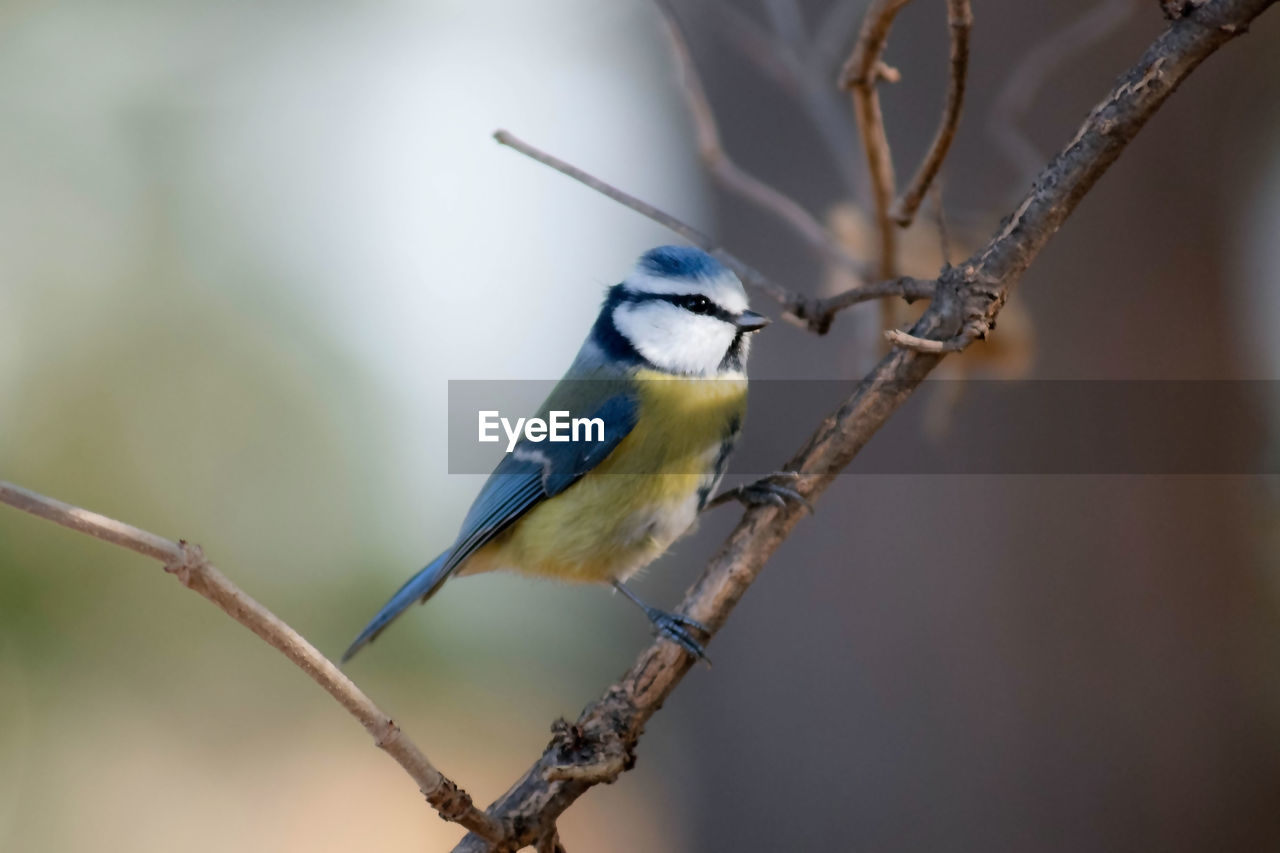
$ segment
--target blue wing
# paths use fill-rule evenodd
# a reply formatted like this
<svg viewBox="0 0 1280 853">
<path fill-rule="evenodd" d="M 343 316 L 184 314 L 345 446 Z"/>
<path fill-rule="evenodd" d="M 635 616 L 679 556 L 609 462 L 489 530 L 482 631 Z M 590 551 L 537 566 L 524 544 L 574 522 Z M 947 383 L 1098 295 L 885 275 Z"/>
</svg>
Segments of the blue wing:
<svg viewBox="0 0 1280 853">
<path fill-rule="evenodd" d="M 415 601 L 426 602 L 466 559 L 510 526 L 541 501 L 559 494 L 604 460 L 635 426 L 638 405 L 631 394 L 619 394 L 608 399 L 589 417 L 602 419 L 604 426 L 603 441 L 533 442 L 522 440 L 495 468 L 468 512 L 457 539 L 453 545 L 404 584 L 357 637 L 341 658 L 343 663 L 373 639 Z"/>
</svg>

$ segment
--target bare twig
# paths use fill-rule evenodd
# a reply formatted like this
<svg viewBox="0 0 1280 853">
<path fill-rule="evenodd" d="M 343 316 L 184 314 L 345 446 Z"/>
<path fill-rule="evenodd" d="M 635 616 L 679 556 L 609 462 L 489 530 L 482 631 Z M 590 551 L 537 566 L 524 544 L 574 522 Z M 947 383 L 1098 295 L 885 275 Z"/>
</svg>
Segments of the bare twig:
<svg viewBox="0 0 1280 853">
<path fill-rule="evenodd" d="M 287 657 L 342 705 L 368 732 L 378 747 L 389 754 L 414 780 L 423 794 L 444 819 L 460 824 L 477 835 L 490 840 L 499 840 L 506 834 L 500 823 L 475 807 L 467 793 L 438 771 L 418 748 L 345 674 L 293 629 L 245 593 L 205 560 L 199 547 L 183 542 L 174 542 L 116 520 L 47 497 L 0 480 L 0 502 L 159 561 L 187 587 L 199 593 Z"/>
<path fill-rule="evenodd" d="M 521 140 L 506 130 L 498 129 L 492 136 L 498 143 L 507 146 L 576 180 L 667 228 L 692 243 L 708 251 L 718 248 L 718 244 L 708 235 L 667 213 L 617 188 L 564 161 Z"/>
<path fill-rule="evenodd" d="M 663 18 L 677 66 L 684 96 L 695 125 L 698 152 L 704 164 L 713 177 L 727 189 L 777 217 L 829 262 L 845 267 L 864 279 L 869 277 L 867 265 L 848 253 L 819 221 L 796 201 L 775 188 L 745 171 L 730 158 L 724 148 L 716 121 L 685 37 L 667 0 L 654 0 Z"/>
<path fill-rule="evenodd" d="M 964 263 L 942 272 L 930 308 L 908 333 L 916 339 L 944 342 L 988 325 L 1030 265 L 1085 195 L 1175 89 L 1207 57 L 1242 31 L 1276 0 L 1210 0 L 1169 26 L 1086 119 L 1075 136 L 1042 171 L 1032 190 L 987 244 Z M 941 353 L 898 347 L 889 352 L 853 394 L 829 416 L 785 468 L 801 474 L 794 486 L 812 501 L 818 497 L 943 357 Z M 651 643 L 624 676 L 584 710 L 572 728 L 580 764 L 589 766 L 602 754 L 632 755 L 644 726 L 693 665 L 693 658 L 668 641 Z M 806 512 L 799 503 L 751 508 L 683 600 L 678 611 L 718 631 L 770 557 Z M 499 850 L 507 851 L 540 839 L 561 813 L 591 786 L 581 779 L 552 779 L 547 775 L 564 764 L 566 744 L 558 734 L 541 758 L 490 810 L 490 814 L 519 829 Z M 485 840 L 469 835 L 455 850 L 474 853 L 492 848 Z"/>
<path fill-rule="evenodd" d="M 878 94 L 878 85 L 881 80 L 892 81 L 897 80 L 897 72 L 884 64 L 882 58 L 892 24 L 897 14 L 911 0 L 873 0 L 867 10 L 854 48 L 841 73 L 841 85 L 852 92 L 854 109 L 870 173 L 877 231 L 880 239 L 877 278 L 890 279 L 897 275 L 897 235 L 890 214 L 895 188 L 894 170 Z"/>
<path fill-rule="evenodd" d="M 506 130 L 497 130 L 493 135 L 495 140 L 574 179 L 673 231 L 691 243 L 707 251 L 739 275 L 746 284 L 756 287 L 784 305 L 796 298 L 792 292 L 770 280 L 752 267 L 728 252 L 710 236 L 667 213 L 514 136 Z"/>
<path fill-rule="evenodd" d="M 917 280 L 906 279 L 878 282 L 852 289 L 825 300 L 818 300 L 803 296 L 774 283 L 722 248 L 709 236 L 676 218 L 626 193 L 572 165 L 517 138 L 504 129 L 493 133 L 496 140 L 570 177 L 669 228 L 692 243 L 708 251 L 736 272 L 747 283 L 755 286 L 774 299 L 793 317 L 804 320 L 807 327 L 820 334 L 825 333 L 835 313 L 860 302 L 900 295 L 909 300 L 929 297 Z M 916 282 L 910 286 L 901 282 Z"/>
<path fill-rule="evenodd" d="M 885 338 L 892 344 L 924 353 L 946 353 L 962 351 L 973 339 L 959 336 L 946 340 L 936 340 L 919 337 L 896 329 L 889 329 L 883 333 Z"/>
<path fill-rule="evenodd" d="M 969 54 L 969 35 L 972 24 L 972 14 L 969 0 L 946 0 L 950 35 L 950 72 L 945 104 L 939 126 L 922 163 L 905 190 L 895 203 L 890 213 L 892 219 L 901 227 L 909 227 L 929 187 L 941 168 L 954 138 L 961 111 L 965 89 Z"/>
<path fill-rule="evenodd" d="M 827 333 L 837 313 L 862 302 L 889 297 L 900 297 L 909 303 L 919 299 L 931 299 L 935 291 L 935 281 L 906 277 L 893 279 L 857 286 L 825 298 L 806 298 L 798 300 L 787 306 L 787 312 L 783 317 L 797 321 L 820 336 Z"/>
</svg>

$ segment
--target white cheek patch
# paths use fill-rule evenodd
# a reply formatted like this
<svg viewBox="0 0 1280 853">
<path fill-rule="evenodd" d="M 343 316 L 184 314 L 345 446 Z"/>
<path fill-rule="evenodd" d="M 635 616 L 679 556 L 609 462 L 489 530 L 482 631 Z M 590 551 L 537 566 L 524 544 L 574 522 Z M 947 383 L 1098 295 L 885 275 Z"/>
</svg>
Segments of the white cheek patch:
<svg viewBox="0 0 1280 853">
<path fill-rule="evenodd" d="M 615 309 L 613 319 L 617 328 L 645 359 L 666 372 L 703 376 L 715 375 L 737 332 L 731 324 L 710 316 L 695 315 L 669 303 L 657 302 L 625 303 Z"/>
</svg>

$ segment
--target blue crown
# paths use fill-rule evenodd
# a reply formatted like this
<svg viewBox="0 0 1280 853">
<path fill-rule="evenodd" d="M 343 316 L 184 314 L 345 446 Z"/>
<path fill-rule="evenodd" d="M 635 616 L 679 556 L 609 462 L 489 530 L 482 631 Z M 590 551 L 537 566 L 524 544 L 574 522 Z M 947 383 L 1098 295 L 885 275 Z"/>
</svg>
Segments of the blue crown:
<svg viewBox="0 0 1280 853">
<path fill-rule="evenodd" d="M 639 259 L 638 266 L 645 271 L 659 277 L 691 279 L 706 278 L 715 278 L 727 273 L 727 269 L 711 255 L 697 248 L 670 245 L 657 247 L 648 251 Z"/>
</svg>

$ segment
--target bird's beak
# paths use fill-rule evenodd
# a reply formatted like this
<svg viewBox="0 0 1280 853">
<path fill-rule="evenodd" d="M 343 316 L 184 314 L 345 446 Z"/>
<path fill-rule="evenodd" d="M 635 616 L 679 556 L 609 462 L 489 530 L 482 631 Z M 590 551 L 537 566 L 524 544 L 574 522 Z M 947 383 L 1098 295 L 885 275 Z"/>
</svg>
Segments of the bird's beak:
<svg viewBox="0 0 1280 853">
<path fill-rule="evenodd" d="M 736 316 L 733 320 L 734 324 L 740 331 L 749 332 L 760 330 L 771 322 L 770 318 L 749 310 L 745 310 Z"/>
</svg>

